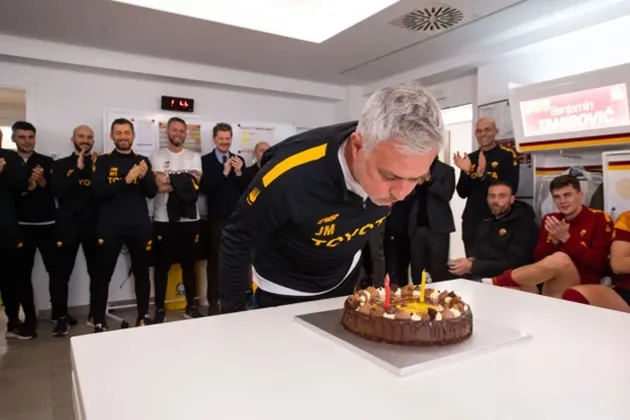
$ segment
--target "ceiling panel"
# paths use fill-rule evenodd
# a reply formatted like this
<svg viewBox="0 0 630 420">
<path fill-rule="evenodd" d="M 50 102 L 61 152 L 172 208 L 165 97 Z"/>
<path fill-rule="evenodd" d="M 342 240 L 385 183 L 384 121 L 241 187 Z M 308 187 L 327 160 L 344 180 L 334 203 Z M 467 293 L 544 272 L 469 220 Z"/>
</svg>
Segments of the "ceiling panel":
<svg viewBox="0 0 630 420">
<path fill-rule="evenodd" d="M 403 0 L 320 44 L 316 44 L 129 5 L 107 0 L 1 0 L 0 5 L 0 32 L 9 34 L 65 43 L 270 74 L 342 84 L 361 84 L 371 82 L 477 48 L 484 48 L 492 42 L 502 41 L 502 35 L 517 26 L 536 21 L 558 11 L 584 3 L 604 2 L 609 0 Z M 423 18 L 426 24 L 414 26 L 434 30 L 411 30 L 403 27 L 404 16 L 415 12 L 416 25 Z M 564 30 L 560 25 L 535 31 L 536 40 L 529 33 L 528 41 L 542 40 L 547 34 Z M 409 17 L 406 25 L 413 27 L 413 18 Z"/>
</svg>

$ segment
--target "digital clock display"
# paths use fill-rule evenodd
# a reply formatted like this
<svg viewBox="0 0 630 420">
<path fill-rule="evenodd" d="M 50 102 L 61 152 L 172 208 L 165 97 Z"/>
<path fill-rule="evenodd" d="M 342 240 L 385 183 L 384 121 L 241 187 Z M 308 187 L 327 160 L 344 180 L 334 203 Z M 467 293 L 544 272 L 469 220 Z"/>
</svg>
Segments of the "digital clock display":
<svg viewBox="0 0 630 420">
<path fill-rule="evenodd" d="M 166 96 L 162 96 L 161 101 L 161 109 L 166 110 L 172 111 L 187 112 L 194 112 L 194 99 Z"/>
</svg>

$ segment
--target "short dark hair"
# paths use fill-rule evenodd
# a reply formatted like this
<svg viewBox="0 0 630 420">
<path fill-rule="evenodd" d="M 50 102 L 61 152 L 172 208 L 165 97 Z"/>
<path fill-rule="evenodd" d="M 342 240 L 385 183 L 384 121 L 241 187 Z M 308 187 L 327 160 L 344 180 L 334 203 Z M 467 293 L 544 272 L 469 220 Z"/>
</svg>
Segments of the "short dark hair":
<svg viewBox="0 0 630 420">
<path fill-rule="evenodd" d="M 182 124 L 185 126 L 187 126 L 186 122 L 182 119 L 178 117 L 172 117 L 168 120 L 167 125 L 167 127 L 170 127 L 171 124 L 175 122 L 177 122 Z"/>
<path fill-rule="evenodd" d="M 492 179 L 489 185 L 489 188 L 495 186 L 504 186 L 509 188 L 512 195 L 514 194 L 514 187 L 509 183 L 505 181 L 497 179 Z"/>
<path fill-rule="evenodd" d="M 24 121 L 17 121 L 11 126 L 12 134 L 13 136 L 17 130 L 32 131 L 35 135 L 36 133 L 36 129 L 34 125 L 32 123 Z"/>
<path fill-rule="evenodd" d="M 573 175 L 560 175 L 552 180 L 549 187 L 550 192 L 569 186 L 573 187 L 576 191 L 580 192 L 581 188 L 580 183 L 577 177 Z"/>
<path fill-rule="evenodd" d="M 221 122 L 222 123 L 217 123 L 213 128 L 213 137 L 217 136 L 219 131 L 229 132 L 232 137 L 233 133 L 231 124 Z"/>
<path fill-rule="evenodd" d="M 111 125 L 110 132 L 114 132 L 114 126 L 117 125 L 129 125 L 131 129 L 131 130 L 135 135 L 135 128 L 133 123 L 129 120 L 125 118 L 118 118 L 113 121 Z"/>
</svg>

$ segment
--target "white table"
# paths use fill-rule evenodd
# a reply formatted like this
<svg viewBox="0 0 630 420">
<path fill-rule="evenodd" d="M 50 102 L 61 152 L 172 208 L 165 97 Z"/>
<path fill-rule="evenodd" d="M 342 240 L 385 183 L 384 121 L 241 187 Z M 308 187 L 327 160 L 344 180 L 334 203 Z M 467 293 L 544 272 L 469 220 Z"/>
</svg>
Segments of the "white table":
<svg viewBox="0 0 630 420">
<path fill-rule="evenodd" d="M 294 315 L 342 307 L 343 298 L 125 330 L 71 338 L 76 403 L 83 420 L 260 419 L 380 419 L 429 417 L 452 420 L 613 419 L 628 420 L 630 407 L 630 315 L 461 280 L 442 283 L 439 287 L 456 291 L 471 305 L 475 316 L 492 319 L 533 334 L 532 340 L 438 368 L 401 378 L 295 322 Z"/>
</svg>

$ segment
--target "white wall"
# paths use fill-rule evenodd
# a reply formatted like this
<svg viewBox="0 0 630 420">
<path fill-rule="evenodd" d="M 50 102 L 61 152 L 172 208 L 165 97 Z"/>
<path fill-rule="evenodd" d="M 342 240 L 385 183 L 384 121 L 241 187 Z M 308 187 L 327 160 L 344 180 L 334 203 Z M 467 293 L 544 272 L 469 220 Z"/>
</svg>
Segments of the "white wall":
<svg viewBox="0 0 630 420">
<path fill-rule="evenodd" d="M 477 81 L 476 74 L 472 74 L 467 76 L 455 79 L 442 83 L 428 86 L 428 90 L 436 97 L 442 109 L 450 108 L 468 104 L 475 103 Z"/>
<path fill-rule="evenodd" d="M 336 122 L 345 122 L 359 119 L 363 107 L 370 95 L 365 95 L 360 87 L 356 86 L 347 86 L 346 99 L 337 103 L 336 106 Z"/>
<path fill-rule="evenodd" d="M 456 183 L 459 178 L 460 169 L 453 165 L 450 158 L 455 152 L 466 153 L 470 153 L 473 149 L 472 145 L 473 141 L 472 129 L 473 113 L 473 105 L 466 105 L 444 110 L 442 114 L 445 122 L 445 128 L 450 134 L 450 142 L 447 148 L 449 156 L 445 156 L 444 162 L 451 164 L 455 170 Z M 455 225 L 456 231 L 450 234 L 450 259 L 463 258 L 466 256 L 461 232 L 461 219 L 465 205 L 466 200 L 459 197 L 456 191 L 450 203 Z"/>
<path fill-rule="evenodd" d="M 141 55 L 100 49 L 0 34 L 0 55 L 10 57 L 79 66 L 83 68 L 94 68 L 157 76 L 165 78 L 193 81 L 239 89 L 254 89 L 338 101 L 346 100 L 346 88 L 342 86 L 238 70 Z"/>
<path fill-rule="evenodd" d="M 224 89 L 205 84 L 184 82 L 124 73 L 67 67 L 49 66 L 35 62 L 23 63 L 0 61 L 0 85 L 24 86 L 32 93 L 27 99 L 27 115 L 38 127 L 38 150 L 43 153 L 59 152 L 63 155 L 72 151 L 68 140 L 75 125 L 86 124 L 94 129 L 96 137 L 95 149 L 102 150 L 103 110 L 109 108 L 159 111 L 161 94 L 195 98 L 195 115 L 228 120 L 267 121 L 313 127 L 323 124 L 329 124 L 335 122 L 335 104 L 329 101 L 262 93 L 249 90 Z"/>
<path fill-rule="evenodd" d="M 448 81 L 448 82 L 426 86 L 429 91 L 436 97 L 442 109 L 460 106 L 465 104 L 476 103 L 477 87 L 477 83 L 476 74 L 471 74 L 466 76 Z M 370 95 L 377 88 L 370 90 L 356 86 L 349 86 L 347 91 L 346 100 L 338 103 L 336 107 L 336 113 L 338 121 L 345 121 L 359 118 L 362 109 Z M 384 85 L 378 87 L 384 87 Z"/>
<path fill-rule="evenodd" d="M 515 50 L 498 58 L 491 63 L 478 68 L 477 92 L 480 105 L 508 98 L 508 83 L 525 85 L 582 73 L 630 62 L 630 50 L 627 45 L 627 41 L 630 37 L 630 16 L 625 16 L 615 20 L 590 27 Z"/>
<path fill-rule="evenodd" d="M 466 201 L 458 196 L 456 191 L 450 203 L 453 214 L 456 230 L 455 232 L 451 233 L 450 242 L 450 258 L 453 259 L 466 257 L 464 246 L 462 239 L 461 224 L 462 216 Z M 468 153 L 472 152 L 472 121 L 450 125 L 446 127 L 451 136 L 451 154 L 457 151 Z M 456 182 L 459 178 L 460 170 L 453 165 L 455 170 Z"/>
<path fill-rule="evenodd" d="M 278 122 L 310 127 L 329 124 L 336 122 L 336 103 L 330 100 L 262 92 L 244 88 L 237 89 L 149 76 L 60 65 L 49 65 L 34 61 L 0 60 L 0 86 L 23 87 L 27 89 L 27 119 L 33 122 L 38 129 L 37 151 L 47 154 L 55 152 L 63 156 L 71 152 L 70 136 L 73 128 L 80 124 L 87 124 L 93 128 L 96 138 L 95 150 L 102 150 L 103 110 L 109 108 L 159 111 L 161 94 L 195 98 L 195 115 L 231 121 L 240 120 Z M 70 306 L 87 304 L 89 295 L 87 273 L 83 256 L 79 255 L 71 281 L 69 302 Z M 33 274 L 37 306 L 39 310 L 49 309 L 48 278 L 38 255 Z M 133 299 L 132 282 L 128 282 L 120 288 L 128 269 L 128 264 L 119 263 L 110 290 L 110 300 Z"/>
</svg>

